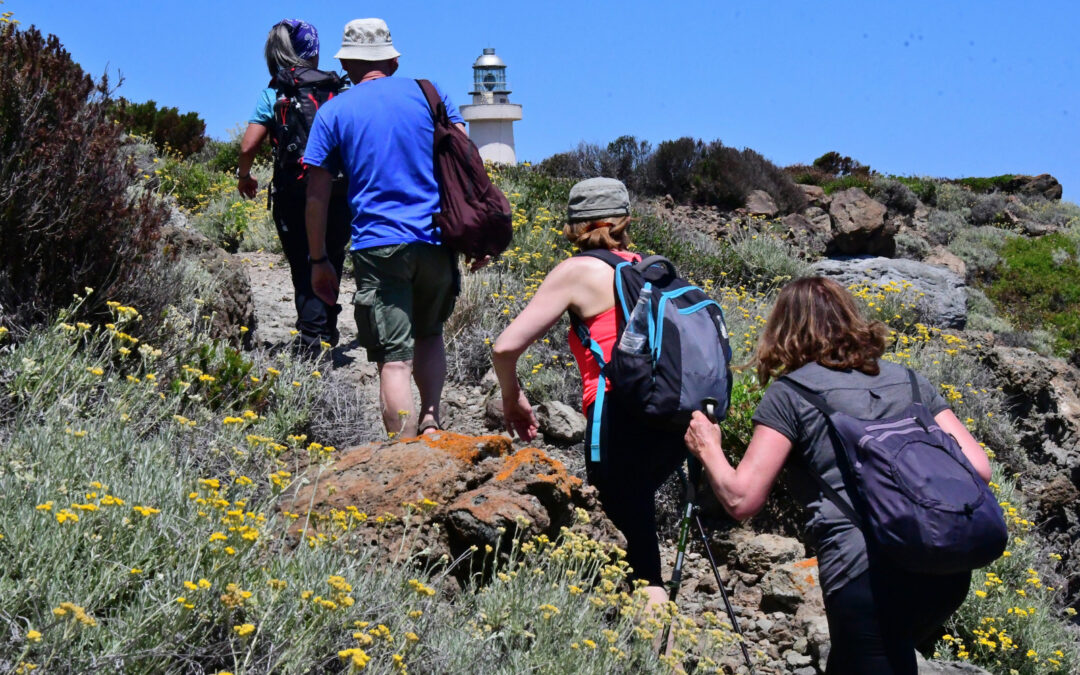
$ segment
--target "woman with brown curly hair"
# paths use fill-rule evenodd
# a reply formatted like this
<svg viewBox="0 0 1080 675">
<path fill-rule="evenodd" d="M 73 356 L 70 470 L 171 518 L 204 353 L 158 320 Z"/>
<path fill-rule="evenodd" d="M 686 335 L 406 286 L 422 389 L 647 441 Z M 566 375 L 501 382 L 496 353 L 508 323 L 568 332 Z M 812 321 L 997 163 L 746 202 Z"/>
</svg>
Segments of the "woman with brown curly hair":
<svg viewBox="0 0 1080 675">
<path fill-rule="evenodd" d="M 844 499 L 848 498 L 826 416 L 785 382 L 777 382 L 768 388 L 753 417 L 754 433 L 743 458 L 734 469 L 722 452 L 720 428 L 697 412 L 684 438 L 690 450 L 705 466 L 711 486 L 726 510 L 740 520 L 758 513 L 782 468 L 787 464 L 789 487 L 810 514 L 806 532 L 816 548 L 831 641 L 827 672 L 869 674 L 916 673 L 915 646 L 931 635 L 965 599 L 971 574 L 925 575 L 901 570 L 869 553 L 861 530 L 818 488 L 812 470 Z M 784 286 L 763 331 L 754 359 L 761 385 L 781 375 L 818 394 L 834 409 L 861 419 L 880 419 L 901 413 L 914 399 L 908 370 L 880 358 L 885 351 L 886 326 L 863 319 L 852 296 L 835 281 L 811 276 Z M 981 447 L 926 378 L 916 374 L 919 395 L 940 427 L 956 439 L 968 461 L 984 482 L 990 479 L 989 460 Z"/>
<path fill-rule="evenodd" d="M 589 481 L 598 491 L 606 514 L 627 538 L 627 559 L 632 570 L 632 578 L 646 580 L 651 605 L 665 601 L 655 518 L 654 493 L 686 456 L 681 434 L 648 427 L 638 418 L 625 412 L 614 396 L 599 397 L 600 365 L 575 336 L 569 335 L 569 344 L 580 370 L 583 386 L 583 409 L 588 419 L 592 419 L 593 407 L 600 401 L 599 462 L 586 452 L 586 470 Z M 575 256 L 560 262 L 546 277 L 527 306 L 500 335 L 493 348 L 493 364 L 501 386 L 503 410 L 507 428 L 526 441 L 536 437 L 538 425 L 516 375 L 517 362 L 526 349 L 549 330 L 567 311 L 586 326 L 592 339 L 602 350 L 605 362 L 610 361 L 616 337 L 614 270 L 608 263 L 593 257 Z M 628 262 L 638 262 L 642 257 L 629 251 L 630 202 L 625 186 L 616 179 L 594 178 L 575 184 L 570 192 L 565 236 L 580 250 L 608 249 Z M 585 447 L 591 446 L 592 424 L 586 432 Z"/>
</svg>

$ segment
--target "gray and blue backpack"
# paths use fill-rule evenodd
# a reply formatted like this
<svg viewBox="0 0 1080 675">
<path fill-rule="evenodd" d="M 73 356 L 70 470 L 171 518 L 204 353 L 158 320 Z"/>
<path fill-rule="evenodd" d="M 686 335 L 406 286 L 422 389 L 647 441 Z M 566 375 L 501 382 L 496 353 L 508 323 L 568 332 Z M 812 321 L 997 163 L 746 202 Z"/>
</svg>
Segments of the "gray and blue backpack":
<svg viewBox="0 0 1080 675">
<path fill-rule="evenodd" d="M 948 574 L 972 570 L 987 565 L 1002 555 L 1009 538 L 1000 504 L 964 455 L 958 442 L 938 425 L 922 401 L 914 371 L 908 370 L 913 401 L 900 415 L 878 420 L 862 420 L 829 407 L 823 396 L 788 377 L 778 379 L 825 415 L 836 451 L 837 461 L 850 502 L 833 489 L 808 462 L 803 463 L 823 492 L 864 534 L 869 552 L 901 568 L 927 574 Z"/>
<path fill-rule="evenodd" d="M 576 254 L 600 259 L 615 268 L 614 287 L 617 322 L 616 345 L 620 340 L 643 289 L 651 289 L 645 349 L 637 353 L 629 353 L 614 346 L 609 363 L 583 322 L 571 314 L 572 328 L 585 348 L 593 354 L 601 370 L 596 401 L 589 422 L 591 429 L 590 461 L 600 462 L 600 428 L 606 385 L 611 382 L 611 395 L 622 409 L 641 414 L 651 424 L 680 431 L 685 431 L 694 410 L 702 410 L 704 400 L 714 400 L 716 417 L 723 420 L 729 405 L 732 383 L 730 368 L 731 350 L 721 306 L 698 287 L 679 277 L 672 262 L 661 256 L 651 256 L 635 263 L 627 261 L 611 251 L 599 249 Z"/>
</svg>

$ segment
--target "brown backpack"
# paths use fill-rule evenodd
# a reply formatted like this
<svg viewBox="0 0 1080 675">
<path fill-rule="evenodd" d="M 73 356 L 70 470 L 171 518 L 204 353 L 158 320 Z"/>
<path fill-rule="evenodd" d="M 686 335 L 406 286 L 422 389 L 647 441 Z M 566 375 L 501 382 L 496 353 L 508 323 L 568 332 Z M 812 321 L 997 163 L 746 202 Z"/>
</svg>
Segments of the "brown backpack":
<svg viewBox="0 0 1080 675">
<path fill-rule="evenodd" d="M 434 124 L 434 162 L 440 193 L 441 211 L 433 215 L 433 223 L 441 229 L 441 242 L 471 259 L 479 259 L 485 256 L 497 256 L 508 247 L 513 234 L 510 204 L 502 191 L 491 182 L 475 144 L 450 121 L 441 97 L 430 81 L 417 80 L 430 107 Z"/>
</svg>

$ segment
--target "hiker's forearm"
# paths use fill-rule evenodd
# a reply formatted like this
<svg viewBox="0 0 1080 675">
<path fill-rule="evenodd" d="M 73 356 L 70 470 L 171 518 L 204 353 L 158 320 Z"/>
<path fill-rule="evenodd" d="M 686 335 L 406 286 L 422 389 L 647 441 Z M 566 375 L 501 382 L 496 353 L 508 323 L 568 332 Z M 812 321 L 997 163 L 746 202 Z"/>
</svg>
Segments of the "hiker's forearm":
<svg viewBox="0 0 1080 675">
<path fill-rule="evenodd" d="M 312 259 L 318 259 L 327 255 L 325 238 L 327 213 L 331 188 L 331 178 L 329 172 L 319 167 L 310 167 L 309 171 L 305 213 L 305 226 L 307 232 L 309 255 Z"/>
<path fill-rule="evenodd" d="M 256 155 L 260 147 L 266 138 L 268 131 L 266 127 L 260 124 L 250 123 L 247 128 L 241 140 L 239 153 L 238 166 L 238 175 L 245 176 L 249 174 Z"/>
<path fill-rule="evenodd" d="M 492 362 L 499 384 L 501 392 L 503 398 L 517 398 L 520 392 L 520 385 L 518 381 L 516 372 L 517 362 L 522 350 L 516 351 L 492 351 Z"/>
</svg>

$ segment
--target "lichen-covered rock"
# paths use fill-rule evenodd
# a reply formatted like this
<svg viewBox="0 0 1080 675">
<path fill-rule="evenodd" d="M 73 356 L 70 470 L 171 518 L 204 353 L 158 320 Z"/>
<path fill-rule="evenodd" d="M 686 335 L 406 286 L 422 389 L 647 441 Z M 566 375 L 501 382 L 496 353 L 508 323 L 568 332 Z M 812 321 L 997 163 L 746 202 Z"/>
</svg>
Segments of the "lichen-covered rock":
<svg viewBox="0 0 1080 675">
<path fill-rule="evenodd" d="M 293 489 L 281 510 L 301 515 L 294 530 L 299 537 L 333 536 L 348 532 L 362 542 L 382 547 L 388 554 L 396 550 L 406 532 L 429 559 L 455 558 L 473 547 L 508 545 L 512 536 L 530 537 L 542 534 L 554 539 L 565 525 L 595 540 L 625 547 L 625 539 L 603 514 L 595 490 L 568 473 L 563 464 L 535 448 L 514 449 L 509 438 L 502 436 L 468 436 L 445 431 L 417 438 L 349 448 L 323 469 L 307 471 L 310 481 Z"/>
<path fill-rule="evenodd" d="M 740 540 L 736 543 L 732 563 L 736 568 L 759 576 L 765 574 L 776 566 L 797 560 L 805 557 L 805 549 L 802 543 L 795 539 L 766 533 L 762 533 Z"/>
<path fill-rule="evenodd" d="M 795 614 L 804 603 L 822 603 L 817 562 L 816 557 L 805 560 L 793 561 L 773 566 L 762 577 L 759 583 L 761 594 L 761 611 L 772 612 L 778 611 L 791 614 Z"/>
</svg>

